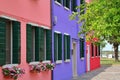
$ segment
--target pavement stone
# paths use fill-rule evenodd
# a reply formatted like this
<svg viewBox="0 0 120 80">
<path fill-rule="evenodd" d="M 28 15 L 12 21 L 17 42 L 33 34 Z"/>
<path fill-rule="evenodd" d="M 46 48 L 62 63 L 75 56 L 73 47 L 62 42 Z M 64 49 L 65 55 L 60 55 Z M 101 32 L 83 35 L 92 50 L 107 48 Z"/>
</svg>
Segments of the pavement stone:
<svg viewBox="0 0 120 80">
<path fill-rule="evenodd" d="M 72 79 L 73 80 L 120 80 L 120 65 L 101 65 L 101 67 L 95 70 L 88 72 L 87 73 L 80 76 Z"/>
</svg>

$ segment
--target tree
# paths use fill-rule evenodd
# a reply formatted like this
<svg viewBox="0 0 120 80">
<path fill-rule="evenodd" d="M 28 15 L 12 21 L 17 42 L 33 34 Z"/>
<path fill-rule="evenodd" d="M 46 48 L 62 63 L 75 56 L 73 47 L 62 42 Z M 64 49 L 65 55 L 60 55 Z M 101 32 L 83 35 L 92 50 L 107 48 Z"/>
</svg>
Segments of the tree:
<svg viewBox="0 0 120 80">
<path fill-rule="evenodd" d="M 81 7 L 83 8 L 84 6 L 85 12 L 84 14 L 81 14 L 84 10 L 80 10 L 80 12 L 76 12 L 71 15 L 71 19 L 76 19 L 74 18 L 78 17 L 78 22 L 82 22 L 83 25 L 80 27 L 80 31 L 79 34 L 85 34 L 86 37 L 87 35 L 87 40 L 91 40 L 91 42 L 93 38 L 98 38 L 99 40 L 99 42 L 101 42 L 105 40 L 109 42 L 111 44 L 113 44 L 115 56 L 115 61 L 119 61 L 118 56 L 118 47 L 120 44 L 120 0 L 92 0 L 92 2 L 88 3 L 87 3 L 84 5 L 78 6 L 77 9 L 81 8 Z M 92 33 L 92 37 L 91 35 Z"/>
</svg>

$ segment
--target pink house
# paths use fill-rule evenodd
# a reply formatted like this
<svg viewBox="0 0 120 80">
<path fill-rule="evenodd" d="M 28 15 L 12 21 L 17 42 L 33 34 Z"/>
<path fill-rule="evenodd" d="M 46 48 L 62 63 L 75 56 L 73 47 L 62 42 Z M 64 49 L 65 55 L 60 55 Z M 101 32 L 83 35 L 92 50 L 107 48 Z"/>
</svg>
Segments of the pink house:
<svg viewBox="0 0 120 80">
<path fill-rule="evenodd" d="M 3 67 L 8 66 L 6 67 L 16 66 L 16 65 L 25 70 L 25 74 L 21 76 L 23 77 L 18 78 L 18 80 L 51 80 L 51 71 L 43 71 L 39 73 L 36 73 L 30 72 L 30 65 L 39 63 L 39 61 L 43 61 L 45 63 L 50 61 L 51 55 L 50 57 L 51 52 L 51 48 L 50 50 L 51 44 L 50 40 L 49 40 L 51 36 L 50 33 L 51 33 L 51 29 L 50 4 L 50 0 L 0 0 L 0 80 L 12 80 L 14 79 L 6 78 L 2 73 L 2 67 L 5 66 Z M 42 45 L 43 47 L 39 46 Z M 38 37 L 39 36 L 41 37 Z M 38 45 L 39 44 L 41 45 Z M 46 46 L 47 45 L 49 46 Z M 36 56 L 37 55 L 39 56 Z"/>
</svg>

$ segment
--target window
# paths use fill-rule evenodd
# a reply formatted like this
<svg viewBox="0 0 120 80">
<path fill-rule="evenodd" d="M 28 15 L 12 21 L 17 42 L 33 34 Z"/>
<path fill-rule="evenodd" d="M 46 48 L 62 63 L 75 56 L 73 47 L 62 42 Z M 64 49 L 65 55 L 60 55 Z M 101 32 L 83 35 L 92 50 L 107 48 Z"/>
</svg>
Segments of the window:
<svg viewBox="0 0 120 80">
<path fill-rule="evenodd" d="M 98 45 L 98 56 L 100 56 L 100 45 Z"/>
<path fill-rule="evenodd" d="M 54 0 L 57 2 L 61 4 L 62 4 L 62 0 Z"/>
<path fill-rule="evenodd" d="M 70 35 L 64 35 L 64 60 L 70 59 Z"/>
<path fill-rule="evenodd" d="M 83 58 L 84 56 L 84 39 L 80 38 L 80 58 Z"/>
<path fill-rule="evenodd" d="M 42 28 L 37 27 L 27 24 L 27 62 L 37 61 L 50 60 L 51 58 L 51 31 L 50 30 L 46 30 Z"/>
<path fill-rule="evenodd" d="M 95 45 L 95 56 L 98 56 L 98 47 L 99 46 Z"/>
<path fill-rule="evenodd" d="M 54 61 L 61 60 L 62 60 L 62 34 L 58 33 L 54 33 Z"/>
<path fill-rule="evenodd" d="M 76 12 L 77 11 L 76 6 L 77 8 L 77 4 L 76 0 L 71 0 L 72 2 L 71 7 L 72 11 Z"/>
<path fill-rule="evenodd" d="M 15 64 L 20 63 L 20 23 L 16 21 L 11 21 L 6 19 L 0 18 L 0 65 L 9 64 Z"/>
<path fill-rule="evenodd" d="M 91 43 L 91 48 L 92 58 L 94 55 L 94 45 L 95 44 Z"/>
<path fill-rule="evenodd" d="M 69 9 L 70 7 L 70 0 L 64 0 L 63 4 L 64 4 L 65 7 Z"/>
<path fill-rule="evenodd" d="M 85 1 L 84 0 L 80 0 L 80 6 L 81 6 L 80 10 L 80 14 L 84 14 L 85 10 L 84 11 Z"/>
</svg>

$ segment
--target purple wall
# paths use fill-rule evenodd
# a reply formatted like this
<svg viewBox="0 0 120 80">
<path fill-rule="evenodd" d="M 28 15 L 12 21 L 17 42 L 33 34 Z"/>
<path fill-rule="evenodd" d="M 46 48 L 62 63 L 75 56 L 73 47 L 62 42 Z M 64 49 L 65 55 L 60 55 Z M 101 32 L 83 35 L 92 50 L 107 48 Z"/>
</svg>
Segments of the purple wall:
<svg viewBox="0 0 120 80">
<path fill-rule="evenodd" d="M 53 13 L 52 11 L 53 22 L 55 18 L 54 19 L 55 15 L 57 17 L 57 21 L 55 25 L 52 26 L 52 44 L 53 42 L 52 47 L 53 45 L 52 52 L 53 50 L 52 54 L 53 60 L 54 58 L 54 32 L 57 31 L 61 32 L 62 34 L 62 39 L 63 41 L 63 37 L 64 33 L 68 33 L 71 37 L 71 44 L 72 42 L 72 38 L 77 39 L 75 40 L 77 44 L 77 53 L 76 51 L 77 57 L 77 74 L 80 75 L 84 73 L 85 73 L 86 69 L 86 56 L 85 54 L 84 60 L 82 60 L 80 59 L 79 46 L 79 40 L 78 35 L 79 27 L 75 20 L 72 20 L 72 22 L 69 18 L 69 15 L 72 13 L 71 10 L 67 10 L 61 5 L 56 4 L 54 1 L 55 0 L 51 0 L 53 1 L 52 4 L 53 9 L 52 7 L 52 9 Z M 69 80 L 71 79 L 73 75 L 72 68 L 72 54 L 70 54 L 70 62 L 64 62 L 64 60 L 62 60 L 62 63 L 58 64 L 56 64 L 56 66 L 53 72 L 53 80 Z M 62 47 L 63 52 L 62 50 L 62 59 L 64 59 L 64 50 Z M 71 50 L 72 48 L 72 43 L 71 45 Z M 79 0 L 78 1 L 78 3 L 80 3 Z"/>
</svg>

